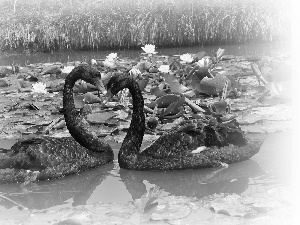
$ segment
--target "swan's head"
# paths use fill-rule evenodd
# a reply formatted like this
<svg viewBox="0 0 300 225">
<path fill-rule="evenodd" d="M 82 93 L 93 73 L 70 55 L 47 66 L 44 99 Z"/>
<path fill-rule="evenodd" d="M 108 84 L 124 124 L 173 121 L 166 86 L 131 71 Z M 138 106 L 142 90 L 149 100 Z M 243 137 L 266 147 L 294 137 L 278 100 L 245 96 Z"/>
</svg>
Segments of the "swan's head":
<svg viewBox="0 0 300 225">
<path fill-rule="evenodd" d="M 72 70 L 74 71 L 70 76 L 78 77 L 77 78 L 77 79 L 81 79 L 95 86 L 97 90 L 101 91 L 102 93 L 106 94 L 106 90 L 102 82 L 101 78 L 101 74 L 97 69 L 87 65 L 81 65 L 76 68 Z M 79 78 L 78 76 L 79 74 Z M 78 75 L 75 75 L 76 74 Z"/>
<path fill-rule="evenodd" d="M 131 81 L 132 83 L 133 79 L 130 75 L 126 74 L 118 74 L 111 77 L 106 86 L 107 93 L 106 94 L 106 99 L 104 102 L 104 104 L 108 101 L 115 95 L 120 91 L 125 88 L 129 88 L 131 85 Z"/>
<path fill-rule="evenodd" d="M 118 92 L 125 88 L 128 88 L 129 82 L 133 79 L 127 74 L 119 74 L 112 76 L 108 82 L 106 86 L 107 92 L 110 92 L 112 96 L 116 95 Z"/>
</svg>

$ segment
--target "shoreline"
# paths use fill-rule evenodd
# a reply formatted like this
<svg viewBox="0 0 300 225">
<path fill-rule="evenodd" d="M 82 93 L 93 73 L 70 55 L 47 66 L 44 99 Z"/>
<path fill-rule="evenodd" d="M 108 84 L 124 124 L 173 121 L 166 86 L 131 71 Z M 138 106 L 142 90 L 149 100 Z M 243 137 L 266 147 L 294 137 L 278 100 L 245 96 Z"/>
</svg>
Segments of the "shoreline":
<svg viewBox="0 0 300 225">
<path fill-rule="evenodd" d="M 0 7 L 0 21 L 3 21 L 0 33 L 1 51 L 42 52 L 49 52 L 65 50 L 85 50 L 132 49 L 139 48 L 145 44 L 153 44 L 158 47 L 165 46 L 171 47 L 216 44 L 240 44 L 252 41 L 266 41 L 283 40 L 290 37 L 289 7 L 279 1 L 272 2 L 255 0 L 243 0 L 243 2 L 232 0 L 225 3 L 220 0 L 201 3 L 195 0 L 173 2 L 169 0 L 162 2 L 147 1 L 142 4 L 138 1 L 131 0 L 131 4 L 124 0 L 92 3 L 86 0 L 72 4 L 68 3 L 62 4 L 56 0 L 44 1 L 32 0 L 18 3 L 15 8 L 11 7 Z"/>
</svg>

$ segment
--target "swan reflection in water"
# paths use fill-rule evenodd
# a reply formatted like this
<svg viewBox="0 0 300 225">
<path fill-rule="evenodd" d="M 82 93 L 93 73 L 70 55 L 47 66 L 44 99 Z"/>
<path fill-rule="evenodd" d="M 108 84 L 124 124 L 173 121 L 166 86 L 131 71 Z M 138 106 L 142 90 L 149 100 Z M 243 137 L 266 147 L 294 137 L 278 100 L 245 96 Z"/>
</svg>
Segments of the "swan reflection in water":
<svg viewBox="0 0 300 225">
<path fill-rule="evenodd" d="M 117 163 L 113 164 L 108 164 L 99 168 L 76 175 L 68 176 L 60 179 L 48 181 L 43 181 L 31 184 L 23 188 L 15 184 L 5 184 L 0 186 L 1 194 L 8 199 L 1 198 L 0 205 L 8 209 L 17 206 L 30 209 L 45 209 L 71 202 L 72 206 L 84 205 L 96 200 L 90 199 L 105 194 L 104 198 L 113 199 L 113 195 L 127 195 L 125 187 L 133 200 L 139 199 L 146 194 L 150 186 L 154 185 L 170 195 L 178 196 L 195 197 L 199 199 L 215 193 L 235 193 L 239 194 L 245 191 L 249 185 L 249 179 L 262 175 L 264 173 L 259 164 L 252 160 L 248 160 L 240 163 L 230 164 L 228 168 L 215 168 L 161 172 L 162 171 L 137 171 L 122 169 L 119 168 Z M 98 187 L 108 189 L 108 192 L 102 193 Z M 110 180 L 109 187 L 105 187 L 105 180 Z M 116 189 L 121 192 L 116 194 Z M 131 201 L 129 196 L 127 202 Z M 102 197 L 100 201 L 104 202 Z"/>
<path fill-rule="evenodd" d="M 7 198 L 5 199 L 0 199 L 0 204 L 6 208 L 10 208 L 14 206 L 20 206 L 21 208 L 36 209 L 46 209 L 55 206 L 64 204 L 72 198 L 72 206 L 85 205 L 93 192 L 109 175 L 109 171 L 113 170 L 114 164 L 108 164 L 101 167 L 75 175 L 68 176 L 54 180 L 40 181 L 40 182 L 31 184 L 23 188 L 15 184 L 5 184 L 0 186 L 1 194 Z"/>
<path fill-rule="evenodd" d="M 240 163 L 230 164 L 228 168 L 217 168 L 213 169 L 211 168 L 205 169 L 189 170 L 171 171 L 165 172 L 137 171 L 121 169 L 119 171 L 121 180 L 125 185 L 127 190 L 132 196 L 133 200 L 141 198 L 145 194 L 147 193 L 147 188 L 144 181 L 157 186 L 171 195 L 201 198 L 216 193 L 235 193 L 240 194 L 248 188 L 249 184 L 249 178 L 258 176 L 263 174 L 260 165 L 251 159 Z"/>
</svg>

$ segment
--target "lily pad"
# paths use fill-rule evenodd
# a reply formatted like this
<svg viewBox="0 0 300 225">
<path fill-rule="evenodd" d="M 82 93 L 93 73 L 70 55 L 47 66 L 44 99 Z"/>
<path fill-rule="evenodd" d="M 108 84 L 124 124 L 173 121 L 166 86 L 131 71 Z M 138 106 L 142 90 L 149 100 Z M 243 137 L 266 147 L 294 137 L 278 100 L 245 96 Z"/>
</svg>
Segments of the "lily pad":
<svg viewBox="0 0 300 225">
<path fill-rule="evenodd" d="M 171 92 L 176 93 L 182 93 L 188 90 L 189 89 L 185 86 L 179 83 L 178 79 L 172 74 L 164 74 L 165 81 L 169 84 L 171 91 Z"/>
<path fill-rule="evenodd" d="M 0 87 L 6 87 L 10 85 L 5 81 L 6 80 L 1 79 L 0 80 Z"/>
<path fill-rule="evenodd" d="M 107 120 L 117 115 L 113 112 L 105 112 L 101 113 L 95 113 L 87 115 L 87 120 L 88 122 L 98 124 L 103 123 Z"/>
<path fill-rule="evenodd" d="M 101 103 L 102 101 L 100 98 L 93 94 L 89 92 L 84 94 L 84 98 L 85 102 L 90 103 Z"/>
<path fill-rule="evenodd" d="M 156 209 L 151 216 L 151 219 L 156 220 L 174 220 L 183 218 L 189 215 L 191 211 L 191 210 L 188 206 L 184 205 L 170 204 L 166 204 L 168 205 L 158 205 Z"/>
<path fill-rule="evenodd" d="M 241 217 L 247 214 L 252 211 L 254 210 L 250 207 L 241 203 L 240 204 L 239 198 L 240 200 L 240 196 L 235 194 L 231 194 L 233 195 L 229 195 L 224 198 L 218 198 L 212 201 L 210 208 L 217 213 L 226 214 L 226 215 L 235 216 L 241 216 Z"/>
<path fill-rule="evenodd" d="M 164 108 L 168 107 L 171 103 L 178 101 L 180 98 L 180 96 L 178 95 L 170 94 L 168 95 L 167 95 L 160 97 L 157 99 L 155 100 L 157 101 L 151 102 L 148 106 L 149 108 L 154 109 L 156 104 L 158 108 Z"/>
<path fill-rule="evenodd" d="M 197 89 L 199 91 L 208 95 L 214 95 L 214 96 L 220 93 L 221 93 L 228 78 L 225 76 L 221 74 L 217 74 L 214 78 L 208 78 L 206 77 L 202 79 L 199 86 L 199 90 Z M 228 87 L 232 86 L 231 85 L 230 79 L 229 82 Z"/>
<path fill-rule="evenodd" d="M 201 60 L 205 55 L 206 57 L 206 52 L 205 51 L 201 51 L 197 53 L 192 55 L 193 58 L 197 60 Z"/>
<path fill-rule="evenodd" d="M 164 112 L 164 115 L 175 114 L 179 112 L 180 111 L 180 107 L 185 103 L 185 97 L 181 97 L 178 101 L 172 103 L 168 106 Z"/>
<path fill-rule="evenodd" d="M 151 87 L 150 91 L 152 94 L 158 97 L 160 97 L 166 95 L 166 93 L 162 90 L 158 87 L 160 86 L 157 86 L 152 88 Z"/>
</svg>

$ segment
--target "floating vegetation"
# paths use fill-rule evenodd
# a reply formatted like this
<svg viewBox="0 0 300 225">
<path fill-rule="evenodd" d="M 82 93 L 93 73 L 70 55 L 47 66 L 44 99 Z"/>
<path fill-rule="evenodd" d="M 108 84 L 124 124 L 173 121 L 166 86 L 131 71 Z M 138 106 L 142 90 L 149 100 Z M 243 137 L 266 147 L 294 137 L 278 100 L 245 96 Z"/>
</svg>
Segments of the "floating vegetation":
<svg viewBox="0 0 300 225">
<path fill-rule="evenodd" d="M 287 38 L 290 32 L 289 21 L 289 5 L 281 1 L 239 0 L 229 0 L 225 2 L 221 0 L 177 0 L 148 1 L 134 0 L 111 0 L 107 1 L 103 0 L 96 1 L 82 0 L 61 1 L 55 0 L 42 0 L 14 1 L 5 0 L 0 3 L 0 42 L 2 51 L 17 51 L 26 52 L 41 51 L 46 52 L 66 50 L 89 50 L 112 49 L 139 48 L 147 43 L 168 47 L 215 44 L 229 44 L 244 43 L 252 41 L 266 41 L 283 40 Z"/>
</svg>

